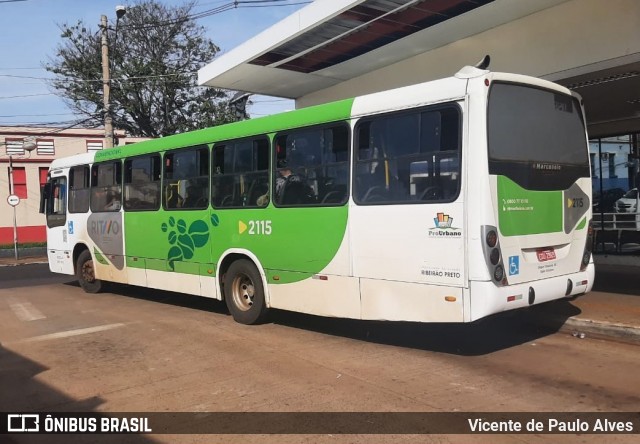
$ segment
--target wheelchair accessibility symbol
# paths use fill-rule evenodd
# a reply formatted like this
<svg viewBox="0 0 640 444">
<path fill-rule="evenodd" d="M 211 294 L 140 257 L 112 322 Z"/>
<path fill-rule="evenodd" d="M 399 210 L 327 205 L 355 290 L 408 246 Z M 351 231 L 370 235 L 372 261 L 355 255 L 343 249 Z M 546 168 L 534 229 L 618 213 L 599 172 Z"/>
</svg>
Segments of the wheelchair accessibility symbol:
<svg viewBox="0 0 640 444">
<path fill-rule="evenodd" d="M 511 276 L 519 274 L 519 256 L 510 256 L 509 259 L 509 275 Z"/>
</svg>

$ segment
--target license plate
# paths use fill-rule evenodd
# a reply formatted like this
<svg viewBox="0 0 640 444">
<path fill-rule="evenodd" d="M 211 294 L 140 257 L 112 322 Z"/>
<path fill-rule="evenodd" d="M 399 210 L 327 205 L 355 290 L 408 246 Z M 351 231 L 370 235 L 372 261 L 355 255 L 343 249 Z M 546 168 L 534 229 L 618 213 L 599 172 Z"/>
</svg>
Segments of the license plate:
<svg viewBox="0 0 640 444">
<path fill-rule="evenodd" d="M 547 248 L 545 249 L 541 249 L 537 250 L 537 257 L 540 263 L 541 262 L 552 260 L 555 260 L 556 258 L 555 250 L 552 248 Z"/>
</svg>

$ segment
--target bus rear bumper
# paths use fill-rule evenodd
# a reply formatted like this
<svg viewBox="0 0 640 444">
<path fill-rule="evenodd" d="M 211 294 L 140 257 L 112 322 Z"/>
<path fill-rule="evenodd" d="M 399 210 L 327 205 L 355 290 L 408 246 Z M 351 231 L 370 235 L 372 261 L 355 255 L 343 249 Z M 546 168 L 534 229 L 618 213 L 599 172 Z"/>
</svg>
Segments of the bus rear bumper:
<svg viewBox="0 0 640 444">
<path fill-rule="evenodd" d="M 590 263 L 584 271 L 540 280 L 500 287 L 489 281 L 470 281 L 470 312 L 465 314 L 465 321 L 471 322 L 496 313 L 530 306 L 554 300 L 586 293 L 592 289 L 595 275 L 594 263 Z"/>
</svg>

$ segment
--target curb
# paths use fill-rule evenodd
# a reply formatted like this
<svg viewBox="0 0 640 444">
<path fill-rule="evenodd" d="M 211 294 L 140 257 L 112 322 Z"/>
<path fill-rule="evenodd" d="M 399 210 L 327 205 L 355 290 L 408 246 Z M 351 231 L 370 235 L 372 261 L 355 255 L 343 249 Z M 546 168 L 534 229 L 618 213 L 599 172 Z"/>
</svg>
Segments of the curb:
<svg viewBox="0 0 640 444">
<path fill-rule="evenodd" d="M 614 340 L 635 344 L 640 344 L 640 327 L 632 325 L 605 321 L 598 321 L 590 319 L 575 318 L 560 316 L 547 313 L 543 315 L 537 314 L 532 321 L 558 331 L 572 334 L 572 336 L 582 339 L 586 337 Z"/>
<path fill-rule="evenodd" d="M 627 342 L 640 343 L 640 328 L 632 325 L 587 319 L 573 318 L 568 318 L 561 327 L 560 331 L 570 331 L 574 334 L 583 333 L 602 338 L 613 338 Z"/>
<path fill-rule="evenodd" d="M 38 264 L 47 264 L 48 260 L 45 258 L 26 258 L 22 259 L 19 259 L 18 263 L 14 261 L 10 262 L 0 262 L 0 268 L 3 267 L 10 267 L 27 265 Z"/>
<path fill-rule="evenodd" d="M 18 248 L 18 257 L 20 258 L 42 256 L 47 257 L 47 251 L 46 247 L 31 247 L 27 248 Z M 11 249 L 0 249 L 0 258 L 14 259 L 15 251 L 12 247 Z"/>
</svg>

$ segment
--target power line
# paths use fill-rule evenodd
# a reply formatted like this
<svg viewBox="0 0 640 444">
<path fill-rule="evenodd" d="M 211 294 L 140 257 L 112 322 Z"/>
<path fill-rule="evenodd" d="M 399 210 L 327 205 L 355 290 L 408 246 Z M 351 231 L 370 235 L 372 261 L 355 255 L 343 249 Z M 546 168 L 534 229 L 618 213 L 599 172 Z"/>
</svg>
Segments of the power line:
<svg viewBox="0 0 640 444">
<path fill-rule="evenodd" d="M 197 74 L 194 72 L 185 71 L 183 72 L 178 72 L 166 74 L 162 74 L 142 76 L 134 76 L 118 78 L 112 78 L 111 81 L 122 81 L 142 79 L 148 79 L 168 77 L 189 75 L 193 76 Z M 43 77 L 23 76 L 0 74 L 0 77 L 4 77 L 24 79 L 31 79 L 53 81 L 58 80 L 58 77 Z M 102 83 L 104 79 L 75 79 L 71 78 L 63 77 L 65 81 L 86 82 L 97 82 Z"/>
<path fill-rule="evenodd" d="M 1 96 L 0 99 L 9 99 L 22 98 L 38 96 L 55 95 L 54 93 L 39 93 L 37 94 L 28 94 L 24 95 L 8 96 Z"/>
<path fill-rule="evenodd" d="M 233 9 L 241 8 L 270 7 L 279 7 L 300 5 L 311 3 L 311 1 L 271 0 L 238 0 L 230 2 L 211 2 L 208 4 L 218 4 L 218 6 L 190 14 L 169 21 L 152 23 L 145 25 L 137 26 L 120 24 L 121 28 L 140 29 L 145 29 L 185 22 L 191 20 L 197 20 L 224 12 Z M 197 72 L 179 72 L 175 73 L 141 76 L 133 76 L 125 78 L 114 78 L 111 82 L 119 82 L 140 83 L 146 80 L 168 78 L 180 76 L 196 76 Z M 0 74 L 0 77 L 23 79 L 43 80 L 49 82 L 56 81 L 79 82 L 77 83 L 91 82 L 102 83 L 104 79 L 79 79 L 60 77 L 48 77 L 26 76 L 7 74 Z M 35 125 L 54 125 L 67 124 L 71 123 L 71 127 L 75 125 L 79 125 L 97 117 L 93 116 L 80 121 L 64 121 L 41 123 L 35 123 Z M 24 98 L 38 96 L 55 95 L 55 93 L 43 93 L 39 94 L 34 94 L 0 97 L 2 99 Z M 30 70 L 45 69 L 41 67 L 13 67 L 9 68 L 0 68 L 0 70 Z M 7 3 L 27 0 L 0 0 L 0 3 Z M 38 115 L 24 115 L 24 117 L 38 117 Z M 18 117 L 16 116 L 0 116 L 4 118 Z M 279 101 L 285 99 L 277 99 L 273 101 Z M 52 116 L 61 114 L 48 114 Z"/>
<path fill-rule="evenodd" d="M 216 7 L 198 12 L 171 20 L 143 25 L 138 26 L 122 24 L 121 27 L 131 29 L 147 29 L 176 24 L 192 20 L 196 20 L 225 12 L 233 9 L 242 8 L 269 7 L 281 7 L 298 5 L 311 3 L 311 1 L 305 1 L 289 3 L 290 0 L 236 0 Z"/>
<path fill-rule="evenodd" d="M 46 68 L 41 67 L 0 67 L 0 71 L 5 70 L 42 70 Z"/>
<path fill-rule="evenodd" d="M 75 115 L 75 113 L 50 113 L 46 114 L 27 114 L 5 115 L 0 115 L 0 118 L 5 118 L 24 117 L 43 117 L 52 116 L 71 115 Z"/>
<path fill-rule="evenodd" d="M 50 127 L 55 126 L 56 128 L 44 134 L 51 134 L 59 132 L 68 129 L 73 128 L 84 123 L 88 122 L 97 118 L 97 115 L 91 115 L 90 117 L 82 119 L 66 120 L 62 121 L 42 122 L 31 122 L 16 124 L 17 123 L 6 124 L 0 123 L 0 126 L 19 126 L 29 128 Z M 92 126 L 95 127 L 100 126 L 97 124 Z"/>
<path fill-rule="evenodd" d="M 27 79 L 47 80 L 50 80 L 54 78 L 41 77 L 29 76 L 25 76 L 6 74 L 0 74 L 0 77 L 14 78 Z"/>
</svg>

